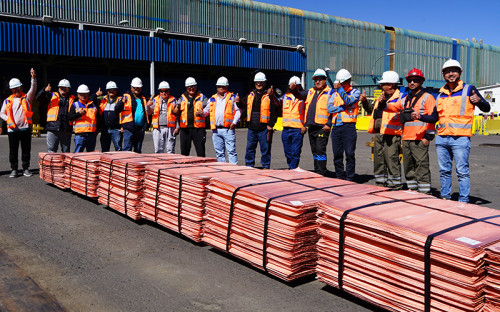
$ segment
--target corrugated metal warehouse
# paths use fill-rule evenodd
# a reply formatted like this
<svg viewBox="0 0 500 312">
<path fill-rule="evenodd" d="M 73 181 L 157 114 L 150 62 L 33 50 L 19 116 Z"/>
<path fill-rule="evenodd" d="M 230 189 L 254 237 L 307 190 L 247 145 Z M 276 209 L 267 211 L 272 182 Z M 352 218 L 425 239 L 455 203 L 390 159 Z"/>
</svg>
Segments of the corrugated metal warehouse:
<svg viewBox="0 0 500 312">
<path fill-rule="evenodd" d="M 292 74 L 302 74 L 308 86 L 314 69 L 329 67 L 334 75 L 341 67 L 351 71 L 354 83 L 373 91 L 376 78 L 385 70 L 391 69 L 403 74 L 413 67 L 420 67 L 427 76 L 426 86 L 440 87 L 443 82 L 440 68 L 446 59 L 453 58 L 460 61 L 464 68 L 463 79 L 480 87 L 500 81 L 500 48 L 492 46 L 359 21 L 245 0 L 154 0 L 150 1 L 118 0 L 103 1 L 93 0 L 46 0 L 34 1 L 2 0 L 0 4 L 0 62 L 4 70 L 0 75 L 3 88 L 7 87 L 8 79 L 14 76 L 27 80 L 30 66 L 38 69 L 41 83 L 50 82 L 55 83 L 62 77 L 68 78 L 75 85 L 86 82 L 92 88 L 102 87 L 110 79 L 115 79 L 124 90 L 133 76 L 140 76 L 150 88 L 148 81 L 169 80 L 175 95 L 183 91 L 183 80 L 190 75 L 196 77 L 205 94 L 214 91 L 214 82 L 220 75 L 226 75 L 232 83 L 230 88 L 238 92 L 245 92 L 250 87 L 253 73 L 258 70 L 264 70 L 274 85 L 283 88 Z"/>
</svg>

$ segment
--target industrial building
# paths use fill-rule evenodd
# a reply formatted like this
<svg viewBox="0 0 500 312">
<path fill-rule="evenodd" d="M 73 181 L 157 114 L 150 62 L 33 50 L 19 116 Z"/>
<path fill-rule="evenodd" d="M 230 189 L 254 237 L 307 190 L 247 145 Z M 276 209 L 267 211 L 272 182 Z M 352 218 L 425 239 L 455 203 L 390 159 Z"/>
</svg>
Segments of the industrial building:
<svg viewBox="0 0 500 312">
<path fill-rule="evenodd" d="M 14 75 L 27 82 L 30 66 L 39 71 L 40 88 L 47 82 L 54 84 L 61 78 L 68 78 L 75 88 L 80 83 L 87 83 L 93 91 L 102 86 L 109 80 L 115 80 L 121 89 L 126 90 L 131 78 L 140 76 L 152 93 L 160 80 L 168 80 L 175 96 L 182 92 L 184 79 L 189 76 L 196 77 L 203 92 L 209 94 L 215 91 L 213 84 L 220 75 L 229 77 L 231 91 L 246 92 L 251 86 L 252 74 L 259 70 L 264 71 L 273 85 L 284 89 L 291 74 L 301 75 L 307 86 L 311 85 L 312 74 L 316 68 L 330 68 L 332 76 L 343 67 L 353 73 L 353 83 L 370 92 L 375 89 L 377 79 L 383 71 L 391 69 L 403 74 L 413 67 L 421 68 L 427 77 L 426 86 L 439 87 L 443 85 L 441 66 L 447 58 L 457 59 L 464 65 L 463 80 L 481 87 L 500 82 L 500 48 L 488 45 L 376 24 L 246 0 L 184 0 L 154 1 L 110 0 L 27 1 L 5 0 L 0 2 L 0 63 L 3 69 L 0 78 L 3 93 L 7 92 L 7 82 Z"/>
</svg>

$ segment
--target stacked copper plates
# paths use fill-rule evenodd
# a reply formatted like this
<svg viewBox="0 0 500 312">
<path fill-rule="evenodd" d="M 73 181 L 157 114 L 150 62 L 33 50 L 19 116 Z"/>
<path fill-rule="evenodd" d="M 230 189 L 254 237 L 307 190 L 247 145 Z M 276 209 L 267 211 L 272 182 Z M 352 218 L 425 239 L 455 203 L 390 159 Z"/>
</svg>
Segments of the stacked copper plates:
<svg viewBox="0 0 500 312">
<path fill-rule="evenodd" d="M 48 183 L 53 184 L 62 189 L 66 189 L 67 188 L 65 176 L 65 165 L 64 160 L 66 155 L 62 153 L 45 153 L 39 152 L 39 158 L 40 178 Z"/>
<path fill-rule="evenodd" d="M 485 247 L 500 239 L 500 217 L 496 217 L 495 210 L 469 205 L 459 204 L 408 191 L 396 191 L 329 199 L 319 204 L 318 217 L 320 239 L 318 243 L 318 259 L 317 273 L 320 280 L 330 285 L 341 288 L 359 297 L 390 310 L 399 311 L 481 311 L 484 304 L 483 290 L 485 273 L 484 264 Z"/>
<path fill-rule="evenodd" d="M 197 242 L 201 242 L 202 230 L 203 228 L 204 204 L 207 192 L 206 186 L 212 177 L 239 175 L 249 172 L 253 172 L 258 171 L 252 168 L 239 166 L 223 163 L 216 163 L 179 164 L 163 165 L 152 165 L 146 167 L 146 172 L 143 204 L 141 208 L 141 214 L 143 218 L 156 222 L 162 226 L 182 234 L 187 237 Z"/>
<path fill-rule="evenodd" d="M 314 273 L 316 258 L 317 227 L 315 213 L 317 204 L 320 198 L 339 198 L 355 189 L 355 184 L 342 180 L 324 178 L 313 173 L 301 171 L 266 171 L 260 173 L 270 176 L 244 176 L 237 179 L 229 177 L 213 178 L 207 188 L 209 192 L 206 202 L 206 220 L 203 241 L 212 246 L 230 253 L 283 280 L 290 281 Z M 370 186 L 364 193 L 381 190 Z"/>
<path fill-rule="evenodd" d="M 97 191 L 99 180 L 99 163 L 102 153 L 98 152 L 90 152 L 86 153 L 65 153 L 65 173 L 67 186 L 72 190 L 80 194 L 93 198 L 97 197 Z"/>
<path fill-rule="evenodd" d="M 487 312 L 500 311 L 500 242 L 488 247 L 487 250 L 486 264 L 487 270 L 485 293 L 486 302 L 484 311 Z"/>
</svg>

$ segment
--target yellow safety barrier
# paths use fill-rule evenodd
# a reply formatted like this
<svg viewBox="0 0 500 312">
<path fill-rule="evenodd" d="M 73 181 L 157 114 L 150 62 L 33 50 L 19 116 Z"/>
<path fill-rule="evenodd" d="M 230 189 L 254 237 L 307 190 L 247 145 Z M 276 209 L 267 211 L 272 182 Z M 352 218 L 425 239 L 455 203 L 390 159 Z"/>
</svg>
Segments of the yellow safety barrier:
<svg viewBox="0 0 500 312">
<path fill-rule="evenodd" d="M 495 134 L 496 135 L 500 134 L 500 119 L 489 119 L 484 122 L 484 128 L 483 130 L 485 135 L 491 135 Z"/>
<path fill-rule="evenodd" d="M 34 124 L 32 128 L 32 133 L 33 137 L 40 137 L 41 135 L 41 131 L 45 129 L 38 124 Z"/>
<path fill-rule="evenodd" d="M 356 129 L 358 130 L 367 131 L 368 129 L 371 116 L 364 116 L 360 117 L 358 116 L 356 124 Z"/>
<path fill-rule="evenodd" d="M 278 131 L 282 131 L 283 130 L 282 121 L 282 117 L 278 117 L 273 129 Z"/>
</svg>

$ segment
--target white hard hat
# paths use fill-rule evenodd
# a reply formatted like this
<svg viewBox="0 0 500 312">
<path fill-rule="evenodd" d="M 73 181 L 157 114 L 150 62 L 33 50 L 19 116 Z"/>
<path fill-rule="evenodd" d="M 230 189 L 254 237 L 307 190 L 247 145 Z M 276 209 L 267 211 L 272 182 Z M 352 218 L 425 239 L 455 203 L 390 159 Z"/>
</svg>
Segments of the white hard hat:
<svg viewBox="0 0 500 312">
<path fill-rule="evenodd" d="M 66 79 L 63 79 L 59 81 L 58 87 L 64 87 L 71 88 L 70 82 Z"/>
<path fill-rule="evenodd" d="M 460 68 L 461 71 L 462 69 L 461 65 L 457 60 L 449 59 L 443 65 L 442 70 L 443 70 L 447 68 L 456 67 Z"/>
<path fill-rule="evenodd" d="M 114 89 L 118 89 L 118 88 L 115 82 L 113 81 L 109 81 L 106 85 L 106 90 Z"/>
<path fill-rule="evenodd" d="M 300 78 L 296 76 L 292 76 L 289 81 L 288 85 L 292 85 L 290 84 L 294 83 L 298 85 L 302 83 L 301 82 Z"/>
<path fill-rule="evenodd" d="M 340 83 L 344 83 L 343 82 L 349 79 L 351 79 L 352 76 L 351 76 L 350 72 L 345 69 L 341 69 L 337 72 L 336 76 L 336 80 Z"/>
<path fill-rule="evenodd" d="M 254 82 L 263 82 L 267 81 L 265 74 L 261 72 L 260 72 L 256 73 L 256 74 L 254 78 Z"/>
<path fill-rule="evenodd" d="M 143 87 L 142 80 L 140 78 L 136 77 L 131 81 L 131 86 L 135 88 L 141 88 Z"/>
<path fill-rule="evenodd" d="M 192 77 L 188 77 L 185 82 L 185 87 L 187 87 L 197 85 L 197 84 L 196 80 Z"/>
<path fill-rule="evenodd" d="M 87 85 L 83 84 L 79 86 L 77 90 L 77 93 L 90 93 L 90 91 Z"/>
<path fill-rule="evenodd" d="M 326 70 L 321 69 L 318 69 L 314 72 L 313 77 L 313 78 L 318 76 L 327 77 L 327 75 L 325 71 Z"/>
<path fill-rule="evenodd" d="M 229 83 L 227 78 L 223 76 L 221 77 L 217 80 L 216 86 L 229 86 Z"/>
<path fill-rule="evenodd" d="M 384 83 L 399 83 L 399 76 L 397 72 L 393 71 L 387 71 L 383 73 L 382 78 L 380 81 L 378 81 L 379 84 Z"/>
<path fill-rule="evenodd" d="M 163 81 L 159 83 L 158 90 L 166 89 L 170 89 L 169 83 L 165 81 Z"/>
<path fill-rule="evenodd" d="M 22 84 L 20 80 L 16 78 L 12 78 L 9 82 L 9 89 L 12 89 L 22 86 Z"/>
</svg>

